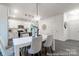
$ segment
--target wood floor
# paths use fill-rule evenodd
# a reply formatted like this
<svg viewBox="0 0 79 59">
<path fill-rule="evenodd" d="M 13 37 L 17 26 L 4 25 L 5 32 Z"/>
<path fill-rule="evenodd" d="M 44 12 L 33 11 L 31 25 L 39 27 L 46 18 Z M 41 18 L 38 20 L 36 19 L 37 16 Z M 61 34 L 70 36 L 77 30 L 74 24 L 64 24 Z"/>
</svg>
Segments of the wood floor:
<svg viewBox="0 0 79 59">
<path fill-rule="evenodd" d="M 79 56 L 79 41 L 72 40 L 62 41 L 57 40 L 55 41 L 56 47 L 56 51 L 55 51 L 52 53 L 47 53 L 46 57 L 47 56 Z M 45 56 L 43 52 L 42 55 L 43 56 Z M 37 54 L 36 53 L 36 55 L 37 55 Z"/>
<path fill-rule="evenodd" d="M 71 40 L 64 41 L 56 40 L 55 43 L 56 47 L 56 51 L 55 51 L 52 53 L 47 53 L 46 57 L 47 56 L 79 56 L 79 41 Z M 8 41 L 10 42 L 9 45 L 10 46 L 12 46 L 12 41 Z M 42 52 L 42 56 L 45 56 L 44 53 L 45 52 Z M 22 55 L 20 56 L 24 56 L 24 54 L 25 54 L 26 57 L 28 55 L 26 54 L 25 53 Z M 36 57 L 38 54 L 35 54 Z M 1 57 L 1 52 L 0 55 Z M 44 50 L 43 49 L 43 51 L 44 51 Z M 40 56 L 40 55 L 39 54 L 39 56 Z"/>
<path fill-rule="evenodd" d="M 79 41 L 72 40 L 62 41 L 56 40 L 56 52 L 54 53 L 55 55 L 64 56 L 79 56 Z"/>
</svg>

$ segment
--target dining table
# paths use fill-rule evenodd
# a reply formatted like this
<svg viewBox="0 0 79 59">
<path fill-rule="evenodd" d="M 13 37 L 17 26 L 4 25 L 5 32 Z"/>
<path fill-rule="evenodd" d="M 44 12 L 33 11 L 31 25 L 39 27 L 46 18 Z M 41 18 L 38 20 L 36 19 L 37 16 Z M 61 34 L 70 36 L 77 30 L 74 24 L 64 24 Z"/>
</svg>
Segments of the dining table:
<svg viewBox="0 0 79 59">
<path fill-rule="evenodd" d="M 16 38 L 13 39 L 14 52 L 15 57 L 16 56 L 20 56 L 20 52 L 19 54 L 20 51 L 20 48 L 25 47 L 26 45 L 26 47 L 30 45 L 31 45 L 32 40 L 32 36 L 28 36 L 28 37 Z M 45 41 L 47 37 L 47 35 L 44 35 L 42 39 L 42 41 Z"/>
</svg>

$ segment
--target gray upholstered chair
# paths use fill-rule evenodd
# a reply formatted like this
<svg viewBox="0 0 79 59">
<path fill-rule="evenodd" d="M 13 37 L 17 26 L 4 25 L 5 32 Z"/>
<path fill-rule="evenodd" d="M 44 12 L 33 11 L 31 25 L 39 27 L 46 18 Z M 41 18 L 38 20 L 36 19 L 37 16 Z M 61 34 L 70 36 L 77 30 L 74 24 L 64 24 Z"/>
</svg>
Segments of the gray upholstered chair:
<svg viewBox="0 0 79 59">
<path fill-rule="evenodd" d="M 33 37 L 31 45 L 31 47 L 32 48 L 28 49 L 28 54 L 32 54 L 33 55 L 40 52 L 42 47 L 42 36 L 37 36 L 39 37 Z"/>
<path fill-rule="evenodd" d="M 47 54 L 47 50 L 48 51 L 52 52 L 52 47 L 53 39 L 53 35 L 48 35 L 46 41 L 43 45 L 44 49 L 45 48 L 44 52 L 45 50 L 45 56 Z"/>
</svg>

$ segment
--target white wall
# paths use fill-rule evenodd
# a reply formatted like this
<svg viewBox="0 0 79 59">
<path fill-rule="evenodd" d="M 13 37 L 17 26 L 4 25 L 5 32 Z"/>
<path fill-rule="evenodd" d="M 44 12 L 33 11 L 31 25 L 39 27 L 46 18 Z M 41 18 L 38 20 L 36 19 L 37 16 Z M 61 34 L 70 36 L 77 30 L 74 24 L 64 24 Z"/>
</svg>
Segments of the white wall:
<svg viewBox="0 0 79 59">
<path fill-rule="evenodd" d="M 7 47 L 8 39 L 8 22 L 7 20 L 8 16 L 7 18 L 8 14 L 8 12 L 7 14 L 8 10 L 7 7 L 0 5 L 0 36 L 4 39 L 2 41 L 5 47 L 6 45 Z"/>
<path fill-rule="evenodd" d="M 67 11 L 64 15 L 65 18 L 64 21 L 67 22 L 67 31 L 64 33 L 68 33 L 66 35 L 66 40 L 70 39 L 73 40 L 78 40 L 79 42 L 79 25 L 78 27 L 79 23 L 79 16 L 78 11 L 76 15 L 76 13 L 73 9 L 73 13 L 69 13 L 72 11 L 68 12 Z"/>
<path fill-rule="evenodd" d="M 56 15 L 58 16 L 53 16 L 53 17 L 42 20 L 39 21 L 40 26 L 39 24 L 39 26 L 41 34 L 46 34 L 44 35 L 49 34 L 53 34 L 55 39 L 61 40 L 64 41 L 64 36 L 63 23 L 63 15 Z M 43 24 L 46 24 L 47 28 L 46 30 L 43 30 L 42 27 Z"/>
<path fill-rule="evenodd" d="M 78 40 L 79 42 L 79 25 L 78 27 L 79 23 L 79 19 L 75 20 L 72 20 L 68 21 L 69 29 L 67 34 L 67 36 L 68 34 L 67 39 L 75 40 Z"/>
</svg>

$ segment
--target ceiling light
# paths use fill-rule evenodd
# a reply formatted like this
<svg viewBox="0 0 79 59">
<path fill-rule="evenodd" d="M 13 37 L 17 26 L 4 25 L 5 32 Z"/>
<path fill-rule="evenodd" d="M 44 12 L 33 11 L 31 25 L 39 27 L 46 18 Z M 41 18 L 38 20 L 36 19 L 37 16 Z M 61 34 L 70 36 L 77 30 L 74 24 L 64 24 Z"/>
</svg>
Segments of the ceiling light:
<svg viewBox="0 0 79 59">
<path fill-rule="evenodd" d="M 39 21 L 40 20 L 40 16 L 34 16 L 34 20 Z"/>
<path fill-rule="evenodd" d="M 14 12 L 15 14 L 19 12 L 17 9 L 14 9 Z"/>
<path fill-rule="evenodd" d="M 36 5 L 36 16 L 34 16 L 34 20 L 37 21 L 41 20 L 40 19 L 40 16 L 37 14 L 39 13 L 38 8 L 38 2 Z"/>
</svg>

